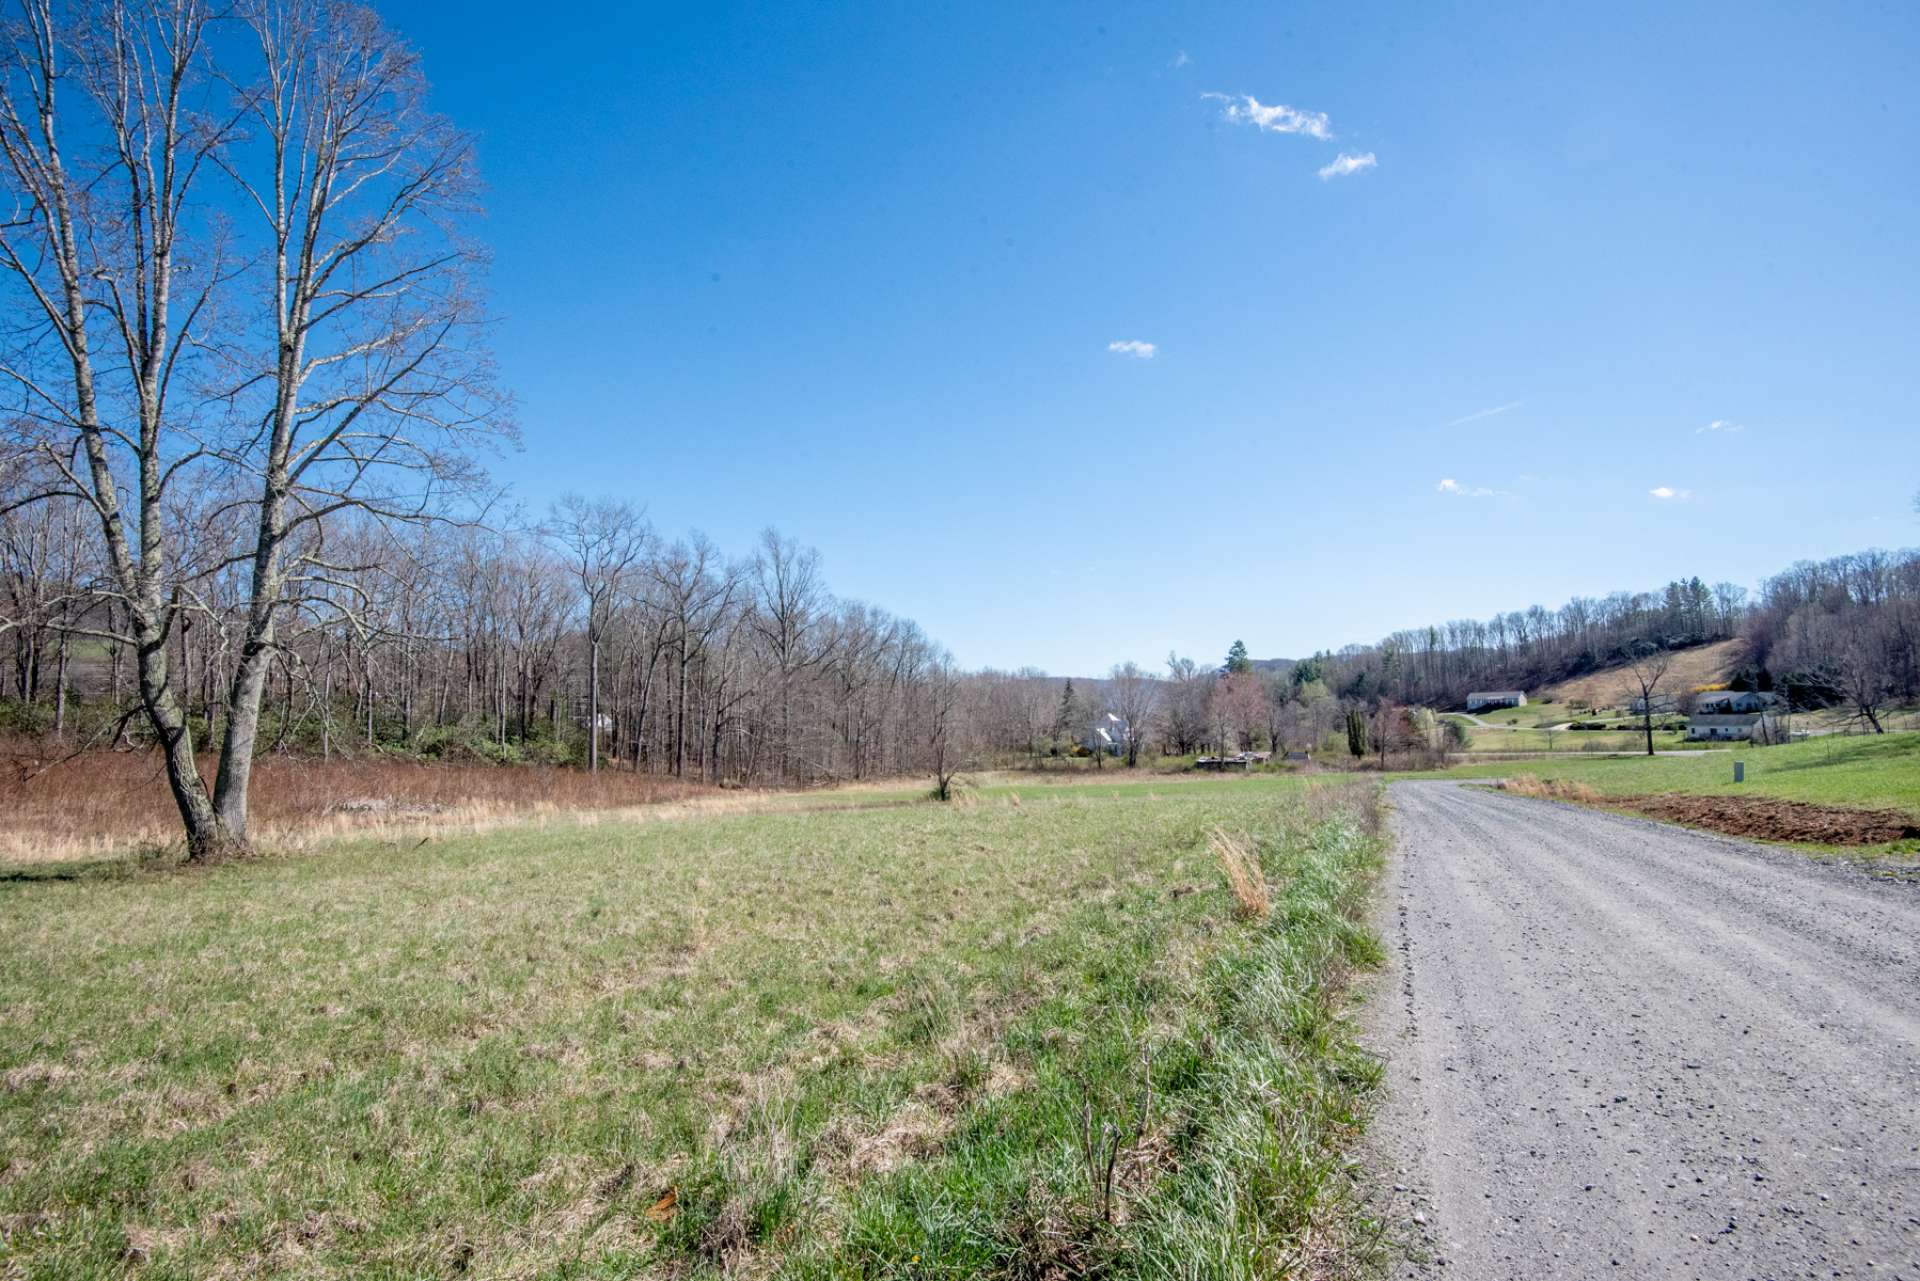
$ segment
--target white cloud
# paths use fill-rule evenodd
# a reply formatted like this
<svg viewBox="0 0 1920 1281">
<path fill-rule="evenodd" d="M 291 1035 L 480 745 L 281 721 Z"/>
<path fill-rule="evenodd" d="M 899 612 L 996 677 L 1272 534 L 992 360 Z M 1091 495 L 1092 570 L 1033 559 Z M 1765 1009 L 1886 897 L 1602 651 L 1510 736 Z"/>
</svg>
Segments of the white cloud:
<svg viewBox="0 0 1920 1281">
<path fill-rule="evenodd" d="M 1191 65 L 1192 60 L 1188 53 L 1184 49 L 1178 51 L 1170 64 L 1175 69 L 1183 68 Z"/>
<path fill-rule="evenodd" d="M 1220 93 L 1206 93 L 1201 97 L 1226 103 L 1223 113 L 1225 119 L 1232 123 L 1253 125 L 1262 131 L 1286 134 L 1301 134 L 1325 141 L 1333 137 L 1328 116 L 1322 113 L 1301 110 L 1289 106 L 1263 104 L 1250 95 L 1231 95 Z"/>
<path fill-rule="evenodd" d="M 1436 486 L 1437 492 L 1454 496 L 1474 499 L 1511 496 L 1510 492 L 1484 487 L 1469 487 L 1452 478 L 1443 478 Z"/>
<path fill-rule="evenodd" d="M 1359 154 L 1343 152 L 1332 162 L 1318 170 L 1318 175 L 1322 181 L 1337 177 L 1347 176 L 1376 167 L 1377 163 L 1374 153 L 1370 152 Z"/>
<path fill-rule="evenodd" d="M 1720 433 L 1731 434 L 1738 433 L 1744 430 L 1744 425 L 1723 419 L 1715 420 L 1704 426 L 1696 429 L 1696 434 L 1709 433 Z"/>
<path fill-rule="evenodd" d="M 1470 413 L 1445 424 L 1449 428 L 1463 425 L 1470 422 L 1506 413 L 1521 406 L 1524 402 L 1511 402 L 1505 404 Z"/>
<path fill-rule="evenodd" d="M 1106 348 L 1110 352 L 1140 359 L 1153 359 L 1157 353 L 1157 347 L 1154 343 L 1137 340 L 1111 341 Z"/>
<path fill-rule="evenodd" d="M 1649 491 L 1650 495 L 1661 500 L 1686 500 L 1692 496 L 1692 491 L 1688 489 L 1678 489 L 1663 485 L 1654 488 Z"/>
</svg>

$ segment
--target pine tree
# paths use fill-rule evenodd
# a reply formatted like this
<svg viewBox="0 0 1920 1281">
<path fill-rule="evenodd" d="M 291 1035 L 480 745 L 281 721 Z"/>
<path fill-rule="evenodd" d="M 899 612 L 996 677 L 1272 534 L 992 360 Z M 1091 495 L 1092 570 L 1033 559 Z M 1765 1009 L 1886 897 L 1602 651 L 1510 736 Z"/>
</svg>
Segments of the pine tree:
<svg viewBox="0 0 1920 1281">
<path fill-rule="evenodd" d="M 1228 652 L 1223 671 L 1228 674 L 1244 673 L 1252 670 L 1252 663 L 1247 648 L 1242 640 L 1236 639 L 1232 644 Z"/>
<path fill-rule="evenodd" d="M 1070 678 L 1065 683 L 1052 730 L 1052 736 L 1057 743 L 1069 738 L 1076 726 L 1078 715 L 1078 701 Z"/>
</svg>

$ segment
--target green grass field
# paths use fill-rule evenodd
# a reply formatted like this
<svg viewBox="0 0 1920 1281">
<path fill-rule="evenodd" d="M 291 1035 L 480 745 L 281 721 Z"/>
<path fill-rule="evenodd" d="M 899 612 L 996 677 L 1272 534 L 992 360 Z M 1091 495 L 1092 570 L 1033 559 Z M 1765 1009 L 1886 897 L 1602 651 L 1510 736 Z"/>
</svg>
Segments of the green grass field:
<svg viewBox="0 0 1920 1281">
<path fill-rule="evenodd" d="M 1757 794 L 1851 808 L 1897 808 L 1920 814 L 1920 732 L 1874 736 L 1830 736 L 1776 747 L 1750 748 L 1735 755 L 1717 755 L 1527 761 L 1524 770 L 1545 779 L 1565 779 L 1584 783 L 1606 796 L 1676 792 L 1713 795 Z M 1515 771 L 1515 765 L 1488 763 L 1451 770 L 1448 777 L 1496 777 Z M 1734 759 L 1745 763 L 1745 782 L 1736 785 L 1732 780 Z"/>
<path fill-rule="evenodd" d="M 1360 1124 L 1376 1066 L 1353 1045 L 1341 1013 L 1343 975 L 1376 959 L 1377 945 L 1358 920 L 1380 850 L 1372 785 L 1263 777 L 1198 783 L 982 788 L 966 804 L 755 812 L 643 824 L 531 825 L 403 843 L 365 839 L 201 873 L 22 866 L 0 880 L 0 1275 L 29 1277 L 614 1277 L 748 1272 L 784 1276 L 1285 1275 L 1378 1248 L 1348 1199 L 1341 1149 Z M 1275 899 L 1265 921 L 1238 919 L 1207 838 L 1217 826 L 1253 842 Z"/>
<path fill-rule="evenodd" d="M 1474 714 L 1482 724 L 1476 724 L 1456 712 L 1445 714 L 1466 726 L 1469 752 L 1565 752 L 1572 753 L 1644 750 L 1646 736 L 1627 719 L 1617 715 L 1600 716 L 1568 705 L 1542 702 L 1516 708 L 1493 709 Z M 1657 750 L 1687 750 L 1700 745 L 1687 743 L 1683 732 L 1655 730 L 1654 743 Z M 1603 730 L 1553 730 L 1557 726 L 1578 720 L 1589 721 L 1597 719 L 1618 724 L 1618 728 Z"/>
<path fill-rule="evenodd" d="M 1576 755 L 1584 753 L 1644 750 L 1646 742 L 1644 732 L 1622 730 L 1549 732 L 1535 729 L 1495 730 L 1469 728 L 1469 752 L 1547 752 Z M 1694 745 L 1687 744 L 1683 733 L 1655 731 L 1654 742 L 1656 750 L 1684 750 Z"/>
<path fill-rule="evenodd" d="M 1568 707 L 1553 703 L 1531 702 L 1525 706 L 1487 709 L 1472 713 L 1473 717 L 1487 725 L 1532 728 L 1562 723 L 1575 718 L 1575 713 Z"/>
</svg>

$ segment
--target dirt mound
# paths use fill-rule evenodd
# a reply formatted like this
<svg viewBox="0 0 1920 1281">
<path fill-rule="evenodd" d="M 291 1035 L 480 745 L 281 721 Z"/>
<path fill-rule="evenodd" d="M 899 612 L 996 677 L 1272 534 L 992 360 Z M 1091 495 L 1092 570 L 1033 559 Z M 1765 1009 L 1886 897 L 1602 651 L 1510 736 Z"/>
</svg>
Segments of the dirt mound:
<svg viewBox="0 0 1920 1281">
<path fill-rule="evenodd" d="M 1871 845 L 1920 838 L 1920 819 L 1897 809 L 1857 810 L 1758 796 L 1703 796 L 1679 794 L 1609 797 L 1606 802 L 1652 817 L 1737 836 L 1838 845 Z"/>
</svg>

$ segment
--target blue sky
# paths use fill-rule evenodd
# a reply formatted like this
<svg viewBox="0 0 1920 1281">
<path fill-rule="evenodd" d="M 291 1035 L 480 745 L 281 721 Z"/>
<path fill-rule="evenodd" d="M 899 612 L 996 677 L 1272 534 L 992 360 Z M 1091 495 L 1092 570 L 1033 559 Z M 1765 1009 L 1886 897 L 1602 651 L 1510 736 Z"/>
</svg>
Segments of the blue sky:
<svg viewBox="0 0 1920 1281">
<path fill-rule="evenodd" d="M 526 447 L 501 468 L 534 505 L 569 489 L 633 497 L 668 532 L 697 526 L 739 552 L 766 523 L 820 548 L 833 587 L 917 619 L 964 662 L 1088 673 L 1178 650 L 1214 659 L 1238 636 L 1258 655 L 1296 655 L 1418 624 L 1698 575 L 1749 583 L 1795 559 L 1916 541 L 1920 469 L 1920 6 L 1222 5 L 570 5 L 530 24 L 525 5 L 391 2 L 381 8 L 424 54 L 440 108 L 481 135 L 501 370 L 518 397 Z"/>
</svg>

